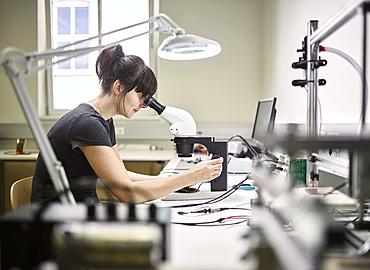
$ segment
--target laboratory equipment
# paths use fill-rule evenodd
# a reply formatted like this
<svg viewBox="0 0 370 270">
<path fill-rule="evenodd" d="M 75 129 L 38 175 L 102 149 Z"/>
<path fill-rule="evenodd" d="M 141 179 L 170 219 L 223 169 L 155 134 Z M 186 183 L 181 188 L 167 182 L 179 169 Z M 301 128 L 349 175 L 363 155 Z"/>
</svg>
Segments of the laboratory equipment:
<svg viewBox="0 0 370 270">
<path fill-rule="evenodd" d="M 48 262 L 60 269 L 79 269 L 83 268 L 96 269 L 157 269 L 158 265 L 169 259 L 169 239 L 170 235 L 169 224 L 171 217 L 170 208 L 157 208 L 154 204 L 146 205 L 122 204 L 112 202 L 104 205 L 88 204 L 67 205 L 56 203 L 46 205 L 34 204 L 21 208 L 16 212 L 7 214 L 0 219 L 0 233 L 1 269 L 42 269 L 43 263 Z"/>
<path fill-rule="evenodd" d="M 226 141 L 216 141 L 214 137 L 196 137 L 196 126 L 194 118 L 187 112 L 182 109 L 168 106 L 164 106 L 157 101 L 154 97 L 147 97 L 144 103 L 155 111 L 166 121 L 170 124 L 169 131 L 175 136 L 174 141 L 177 153 L 179 157 L 191 157 L 193 152 L 194 146 L 196 143 L 204 145 L 211 154 L 219 156 L 223 158 L 222 171 L 220 176 L 211 181 L 211 191 L 223 191 L 227 190 L 227 158 L 228 154 Z"/>
</svg>

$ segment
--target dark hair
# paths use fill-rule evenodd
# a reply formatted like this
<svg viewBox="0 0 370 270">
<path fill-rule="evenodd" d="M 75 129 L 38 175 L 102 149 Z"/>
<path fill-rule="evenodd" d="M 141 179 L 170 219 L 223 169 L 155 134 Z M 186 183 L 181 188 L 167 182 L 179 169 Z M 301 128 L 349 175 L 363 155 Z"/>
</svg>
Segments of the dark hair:
<svg viewBox="0 0 370 270">
<path fill-rule="evenodd" d="M 157 81 L 153 72 L 144 62 L 140 57 L 133 55 L 126 55 L 123 53 L 121 45 L 117 45 L 103 49 L 99 55 L 96 62 L 96 72 L 102 87 L 105 92 L 109 92 L 114 82 L 118 79 L 123 86 L 126 93 L 136 88 L 136 92 L 141 93 L 144 98 L 148 96 L 154 95 L 157 89 Z"/>
</svg>

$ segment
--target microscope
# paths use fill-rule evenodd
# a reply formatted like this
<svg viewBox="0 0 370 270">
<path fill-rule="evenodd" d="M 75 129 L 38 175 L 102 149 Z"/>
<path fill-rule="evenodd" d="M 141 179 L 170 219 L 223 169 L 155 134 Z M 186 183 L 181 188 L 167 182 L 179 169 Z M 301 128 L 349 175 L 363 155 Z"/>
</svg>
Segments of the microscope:
<svg viewBox="0 0 370 270">
<path fill-rule="evenodd" d="M 207 148 L 208 152 L 212 154 L 214 158 L 223 157 L 222 171 L 220 176 L 211 181 L 211 191 L 227 191 L 227 160 L 228 154 L 226 141 L 216 141 L 214 137 L 196 137 L 196 125 L 193 117 L 187 111 L 177 108 L 168 106 L 164 106 L 157 101 L 154 97 L 150 96 L 145 99 L 144 103 L 149 107 L 156 111 L 160 117 L 170 124 L 169 130 L 175 137 L 173 140 L 176 146 L 176 151 L 179 157 L 191 157 L 194 149 L 194 144 L 201 144 Z"/>
</svg>

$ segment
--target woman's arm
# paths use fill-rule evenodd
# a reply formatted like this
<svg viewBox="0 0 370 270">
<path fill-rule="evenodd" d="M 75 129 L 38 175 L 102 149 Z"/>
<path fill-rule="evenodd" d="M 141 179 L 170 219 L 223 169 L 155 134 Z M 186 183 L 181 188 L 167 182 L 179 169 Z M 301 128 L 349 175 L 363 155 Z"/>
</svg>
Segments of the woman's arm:
<svg viewBox="0 0 370 270">
<path fill-rule="evenodd" d="M 211 160 L 199 164 L 190 169 L 179 174 L 167 177 L 159 178 L 155 180 L 147 180 L 135 182 L 131 179 L 121 160 L 118 159 L 114 149 L 107 146 L 86 146 L 80 148 L 83 152 L 97 176 L 108 186 L 111 187 L 112 194 L 115 196 L 121 201 L 125 202 L 131 199 L 135 202 L 142 202 L 157 199 L 184 187 L 200 182 L 209 181 L 219 176 L 222 169 L 222 159 Z"/>
<path fill-rule="evenodd" d="M 158 176 L 154 176 L 141 174 L 129 171 L 126 168 L 126 171 L 129 177 L 132 181 L 138 181 L 151 180 L 158 179 Z M 113 149 L 118 160 L 122 162 L 122 160 L 118 150 L 117 145 L 115 145 L 111 147 Z M 124 165 L 124 162 L 123 163 Z"/>
</svg>

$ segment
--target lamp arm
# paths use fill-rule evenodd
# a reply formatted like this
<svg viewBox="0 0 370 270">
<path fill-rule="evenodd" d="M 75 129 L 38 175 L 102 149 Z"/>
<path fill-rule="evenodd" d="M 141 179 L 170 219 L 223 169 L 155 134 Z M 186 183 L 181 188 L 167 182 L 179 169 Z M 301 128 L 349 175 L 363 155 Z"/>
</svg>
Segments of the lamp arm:
<svg viewBox="0 0 370 270">
<path fill-rule="evenodd" d="M 38 66 L 33 67 L 26 70 L 24 75 L 32 74 L 45 69 L 56 64 L 60 63 L 79 56 L 85 54 L 101 49 L 115 45 L 116 45 L 124 41 L 125 41 L 147 34 L 149 34 L 156 31 L 157 30 L 152 29 L 151 30 L 139 33 L 135 35 L 130 36 L 111 43 L 99 46 L 82 48 L 72 50 L 64 51 L 65 52 L 69 52 L 69 56 L 65 57 L 62 59 L 48 63 Z M 61 55 L 65 55 L 62 50 Z"/>
<path fill-rule="evenodd" d="M 185 34 L 185 30 L 182 28 L 167 15 L 162 13 L 155 17 L 157 19 L 159 26 L 160 29 L 159 32 L 169 33 L 176 34 Z"/>
<path fill-rule="evenodd" d="M 11 82 L 21 106 L 35 138 L 42 153 L 44 162 L 55 189 L 62 203 L 76 204 L 75 198 L 73 197 L 65 171 L 60 161 L 58 161 L 50 143 L 43 131 L 44 130 L 39 120 L 35 109 L 30 98 L 22 77 L 16 75 L 16 69 L 14 63 L 8 61 L 2 64 Z"/>
<path fill-rule="evenodd" d="M 10 60 L 17 65 L 18 71 L 16 74 L 25 76 L 36 73 L 58 63 L 66 61 L 72 58 L 80 56 L 97 50 L 106 48 L 137 37 L 155 32 L 178 34 L 183 34 L 186 32 L 181 28 L 167 15 L 162 13 L 156 16 L 150 17 L 148 20 L 117 29 L 98 35 L 81 40 L 53 49 L 46 50 L 42 52 L 25 53 L 13 48 L 8 48 L 4 49 L 0 58 L 0 66 L 5 62 Z M 149 24 L 149 30 L 133 35 L 124 38 L 111 43 L 96 46 L 74 49 L 67 49 L 72 46 L 80 44 L 87 41 L 91 41 L 127 30 L 145 24 Z M 32 66 L 32 63 L 35 61 L 51 59 L 53 57 L 62 57 L 64 58 L 44 64 Z M 16 51 L 16 56 L 14 55 L 14 51 Z"/>
</svg>

